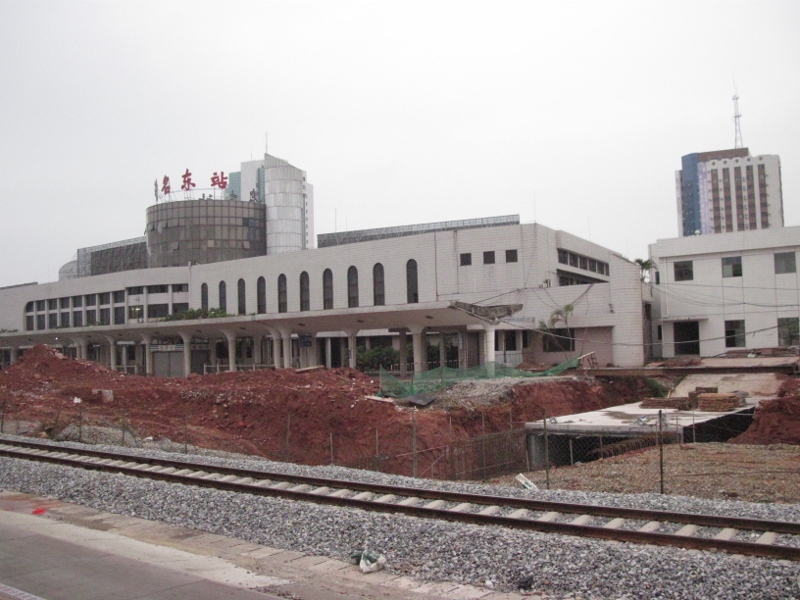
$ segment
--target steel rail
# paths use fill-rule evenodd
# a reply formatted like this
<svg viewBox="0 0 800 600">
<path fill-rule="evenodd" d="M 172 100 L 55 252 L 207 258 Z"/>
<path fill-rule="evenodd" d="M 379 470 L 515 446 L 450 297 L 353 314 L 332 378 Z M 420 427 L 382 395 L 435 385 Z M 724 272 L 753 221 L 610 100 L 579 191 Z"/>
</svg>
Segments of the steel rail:
<svg viewBox="0 0 800 600">
<path fill-rule="evenodd" d="M 699 550 L 717 550 L 739 554 L 800 561 L 800 548 L 788 546 L 607 527 L 528 518 L 452 510 L 434 505 L 439 501 L 517 509 L 518 513 L 536 512 L 563 513 L 662 523 L 678 523 L 690 525 L 800 535 L 800 523 L 703 515 L 553 502 L 495 496 L 448 492 L 419 488 L 367 484 L 358 482 L 298 476 L 286 476 L 280 473 L 216 466 L 177 460 L 156 459 L 128 454 L 89 450 L 85 451 L 34 442 L 11 443 L 3 439 L 0 443 L 0 456 L 45 462 L 79 468 L 117 473 L 200 487 L 359 509 L 481 525 L 493 525 L 551 533 L 644 544 L 666 545 Z M 397 503 L 393 501 L 397 496 L 432 501 L 425 505 Z M 333 494 L 334 490 L 362 491 L 356 498 Z M 363 492 L 382 496 L 378 499 L 367 499 Z M 24 447 L 15 450 L 14 444 Z"/>
</svg>

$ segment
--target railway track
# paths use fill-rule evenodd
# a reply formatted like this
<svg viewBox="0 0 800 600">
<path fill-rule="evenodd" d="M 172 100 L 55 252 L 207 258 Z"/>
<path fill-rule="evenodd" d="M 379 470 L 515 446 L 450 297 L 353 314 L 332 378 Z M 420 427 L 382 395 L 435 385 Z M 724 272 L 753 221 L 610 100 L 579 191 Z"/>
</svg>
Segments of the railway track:
<svg viewBox="0 0 800 600">
<path fill-rule="evenodd" d="M 393 486 L 276 473 L 267 471 L 205 465 L 182 460 L 162 459 L 87 449 L 76 450 L 43 443 L 0 439 L 0 456 L 167 481 L 228 491 L 368 510 L 482 525 L 491 525 L 623 542 L 672 546 L 686 549 L 722 551 L 735 554 L 800 561 L 800 523 L 588 505 Z"/>
</svg>

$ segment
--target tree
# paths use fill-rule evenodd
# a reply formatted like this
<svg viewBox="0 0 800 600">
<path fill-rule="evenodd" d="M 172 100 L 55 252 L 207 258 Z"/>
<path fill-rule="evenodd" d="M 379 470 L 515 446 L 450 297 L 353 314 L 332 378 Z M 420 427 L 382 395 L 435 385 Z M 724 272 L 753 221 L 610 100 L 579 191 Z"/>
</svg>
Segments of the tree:
<svg viewBox="0 0 800 600">
<path fill-rule="evenodd" d="M 634 260 L 634 263 L 638 265 L 640 269 L 641 277 L 642 282 L 649 281 L 649 272 L 656 267 L 655 263 L 651 260 L 638 258 Z"/>
<path fill-rule="evenodd" d="M 570 360 L 563 339 L 552 332 L 559 323 L 563 321 L 565 329 L 569 330 L 569 317 L 574 310 L 574 305 L 567 304 L 563 307 L 559 307 L 552 312 L 547 322 L 539 321 L 539 329 L 543 336 L 549 336 L 563 351 L 566 359 Z"/>
</svg>

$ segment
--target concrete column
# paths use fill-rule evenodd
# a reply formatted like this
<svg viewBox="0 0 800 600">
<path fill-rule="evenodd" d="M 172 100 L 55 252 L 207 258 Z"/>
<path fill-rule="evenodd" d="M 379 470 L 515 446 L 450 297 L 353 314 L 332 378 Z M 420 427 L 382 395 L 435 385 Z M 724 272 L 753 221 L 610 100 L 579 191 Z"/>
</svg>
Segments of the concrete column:
<svg viewBox="0 0 800 600">
<path fill-rule="evenodd" d="M 17 346 L 11 346 L 10 351 L 10 364 L 13 364 L 18 361 L 19 357 L 19 347 Z"/>
<path fill-rule="evenodd" d="M 485 363 L 487 367 L 487 373 L 490 377 L 494 375 L 495 353 L 495 326 L 489 325 L 484 325 L 484 353 Z"/>
<path fill-rule="evenodd" d="M 447 359 L 446 346 L 446 333 L 439 333 L 439 361 L 441 367 L 445 367 Z"/>
<path fill-rule="evenodd" d="M 122 368 L 123 372 L 127 373 L 128 371 L 127 366 L 128 368 L 128 349 L 127 351 L 128 345 L 123 345 L 125 346 L 121 346 L 121 358 Z"/>
<path fill-rule="evenodd" d="M 458 334 L 458 354 L 459 368 L 464 369 L 468 368 L 468 363 L 467 336 L 467 332 L 461 330 Z"/>
<path fill-rule="evenodd" d="M 235 334 L 228 332 L 224 332 L 227 341 L 228 351 L 228 366 L 230 371 L 236 371 L 236 338 Z"/>
<path fill-rule="evenodd" d="M 143 335 L 143 340 L 145 347 L 145 375 L 152 376 L 154 372 L 153 365 L 153 357 L 151 347 L 152 340 L 152 336 L 148 334 Z"/>
<path fill-rule="evenodd" d="M 356 368 L 357 360 L 357 332 L 348 332 L 348 366 L 351 368 Z"/>
<path fill-rule="evenodd" d="M 312 340 L 312 345 L 310 349 L 309 365 L 306 366 L 314 366 L 319 364 L 319 346 L 318 339 L 315 334 Z"/>
<path fill-rule="evenodd" d="M 135 357 L 134 356 L 135 364 L 135 374 L 139 374 L 141 371 L 141 366 L 144 361 L 142 355 L 143 350 L 141 342 L 137 342 L 134 347 L 134 351 Z M 85 345 L 82 349 L 79 345 L 79 351 L 83 351 L 85 354 Z"/>
<path fill-rule="evenodd" d="M 188 377 L 191 373 L 191 342 L 192 338 L 191 334 L 185 333 L 180 333 L 180 335 L 184 345 L 183 356 L 183 361 L 184 377 Z"/>
<path fill-rule="evenodd" d="M 276 333 L 274 333 L 271 338 L 272 344 L 272 352 L 273 364 L 276 369 L 282 368 L 281 345 L 281 341 L 280 336 Z"/>
<path fill-rule="evenodd" d="M 331 354 L 332 350 L 332 337 L 325 337 L 325 365 L 328 369 L 332 368 Z"/>
<path fill-rule="evenodd" d="M 113 371 L 117 370 L 116 340 L 111 337 L 106 337 L 109 344 L 109 368 Z"/>
<path fill-rule="evenodd" d="M 283 349 L 283 368 L 293 368 L 292 345 L 291 334 L 282 334 L 281 338 Z"/>
<path fill-rule="evenodd" d="M 345 367 L 348 363 L 347 356 L 348 358 L 347 339 L 341 337 L 337 339 L 339 345 L 340 353 L 339 351 L 340 357 L 340 367 Z"/>
<path fill-rule="evenodd" d="M 415 325 L 408 327 L 412 334 L 413 357 L 414 367 L 414 372 L 421 372 L 427 370 L 427 362 L 424 344 L 424 326 Z"/>
<path fill-rule="evenodd" d="M 399 332 L 399 359 L 400 361 L 399 370 L 401 374 L 407 374 L 407 333 L 404 329 Z"/>
</svg>

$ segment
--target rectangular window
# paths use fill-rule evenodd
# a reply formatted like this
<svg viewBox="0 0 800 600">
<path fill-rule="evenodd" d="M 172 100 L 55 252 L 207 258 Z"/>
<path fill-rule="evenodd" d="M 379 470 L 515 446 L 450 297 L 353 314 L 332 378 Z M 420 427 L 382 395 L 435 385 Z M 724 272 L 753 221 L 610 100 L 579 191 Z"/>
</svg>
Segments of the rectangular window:
<svg viewBox="0 0 800 600">
<path fill-rule="evenodd" d="M 113 294 L 113 302 L 116 304 L 123 304 L 125 301 L 125 292 L 126 291 L 123 290 L 119 291 L 114 291 Z"/>
<path fill-rule="evenodd" d="M 594 259 L 589 259 L 588 262 L 588 270 L 593 272 L 597 272 L 597 261 Z"/>
<path fill-rule="evenodd" d="M 723 278 L 738 277 L 742 277 L 742 269 L 741 256 L 729 257 L 722 258 L 722 274 Z"/>
<path fill-rule="evenodd" d="M 525 329 L 522 333 L 522 344 L 523 348 L 528 348 L 529 346 L 529 332 Z"/>
<path fill-rule="evenodd" d="M 141 305 L 128 306 L 128 320 L 131 322 L 140 322 L 143 318 L 143 306 Z"/>
<path fill-rule="evenodd" d="M 483 263 L 486 264 L 495 264 L 495 252 L 493 251 L 487 251 L 483 253 Z"/>
<path fill-rule="evenodd" d="M 516 248 L 511 250 L 506 250 L 506 263 L 514 263 L 518 262 L 518 256 Z"/>
<path fill-rule="evenodd" d="M 86 306 L 95 306 L 96 304 L 96 294 L 90 294 L 85 296 L 85 297 L 86 303 L 85 301 Z"/>
<path fill-rule="evenodd" d="M 189 309 L 189 304 L 187 303 L 174 303 L 173 306 L 173 314 L 177 314 L 188 311 Z"/>
<path fill-rule="evenodd" d="M 679 261 L 674 263 L 674 277 L 675 281 L 693 281 L 693 265 L 692 261 Z"/>
<path fill-rule="evenodd" d="M 134 286 L 136 287 L 131 287 L 127 289 L 127 292 L 129 296 L 141 295 L 144 293 L 144 287 L 142 286 Z"/>
<path fill-rule="evenodd" d="M 745 347 L 745 324 L 744 320 L 732 320 L 730 321 L 725 321 L 725 347 Z"/>
<path fill-rule="evenodd" d="M 568 264 L 568 252 L 564 250 L 559 249 L 557 252 L 558 258 L 558 262 L 562 264 Z"/>
<path fill-rule="evenodd" d="M 461 253 L 460 256 L 460 266 L 469 266 L 472 264 L 471 257 L 471 253 Z"/>
<path fill-rule="evenodd" d="M 172 289 L 173 293 L 177 293 L 188 292 L 188 284 L 183 283 L 185 284 L 172 284 Z"/>
<path fill-rule="evenodd" d="M 86 313 L 86 324 L 90 326 L 95 324 L 97 323 L 96 316 L 96 311 L 94 310 L 87 310 Z"/>
<path fill-rule="evenodd" d="M 98 301 L 100 305 L 106 305 L 110 304 L 111 296 L 112 295 L 108 292 L 104 292 L 106 293 L 102 293 L 98 294 Z"/>
<path fill-rule="evenodd" d="M 70 327 L 70 313 L 68 312 L 63 312 L 62 311 L 60 321 L 61 319 L 61 327 L 64 328 Z"/>
<path fill-rule="evenodd" d="M 588 270 L 588 258 L 586 257 L 581 256 L 580 258 L 579 256 L 579 262 L 580 268 L 584 270 Z"/>
<path fill-rule="evenodd" d="M 542 337 L 543 343 L 543 352 L 567 352 L 574 351 L 575 346 L 574 331 L 572 328 L 556 328 L 547 331 Z"/>
<path fill-rule="evenodd" d="M 663 332 L 662 329 L 662 325 L 658 325 L 657 328 L 657 339 L 658 341 L 662 341 Z"/>
<path fill-rule="evenodd" d="M 99 311 L 99 325 L 111 325 L 111 312 L 109 308 L 101 308 Z"/>
<path fill-rule="evenodd" d="M 125 306 L 118 306 L 114 308 L 114 325 L 120 325 L 125 323 Z"/>
<path fill-rule="evenodd" d="M 569 253 L 569 266 L 573 267 L 578 268 L 579 264 L 579 256 L 573 253 Z"/>
<path fill-rule="evenodd" d="M 27 315 L 26 318 L 26 323 L 25 327 L 26 331 L 33 331 L 34 329 L 34 315 Z"/>
<path fill-rule="evenodd" d="M 58 313 L 49 313 L 48 316 L 48 328 L 51 329 L 56 329 L 58 326 Z"/>
<path fill-rule="evenodd" d="M 793 346 L 800 345 L 800 319 L 796 317 L 789 318 L 778 318 L 778 344 L 781 346 Z"/>
<path fill-rule="evenodd" d="M 152 285 L 147 287 L 147 291 L 149 294 L 162 293 L 166 293 L 170 290 L 168 285 Z"/>
<path fill-rule="evenodd" d="M 70 307 L 70 300 L 68 297 L 64 297 L 59 299 L 59 305 L 60 309 L 69 309 Z"/>
<path fill-rule="evenodd" d="M 794 252 L 787 252 L 785 253 L 775 253 L 774 258 L 775 274 L 796 273 L 796 257 Z"/>
<path fill-rule="evenodd" d="M 46 322 L 46 316 L 43 314 L 38 314 L 36 320 L 36 329 L 39 330 L 43 330 L 47 328 L 45 326 Z"/>
<path fill-rule="evenodd" d="M 83 325 L 83 315 L 81 311 L 74 311 L 73 314 L 73 326 L 76 327 L 82 327 Z"/>
<path fill-rule="evenodd" d="M 83 306 L 83 297 L 81 296 L 73 296 L 72 299 L 72 304 L 73 308 L 78 308 Z"/>
<path fill-rule="evenodd" d="M 57 299 L 49 299 L 48 298 L 47 303 L 48 310 L 57 310 Z"/>
<path fill-rule="evenodd" d="M 517 351 L 517 337 L 515 331 L 506 331 L 504 335 L 505 339 L 505 351 Z"/>
<path fill-rule="evenodd" d="M 147 307 L 147 319 L 162 318 L 167 317 L 169 313 L 169 304 L 149 304 Z"/>
</svg>

